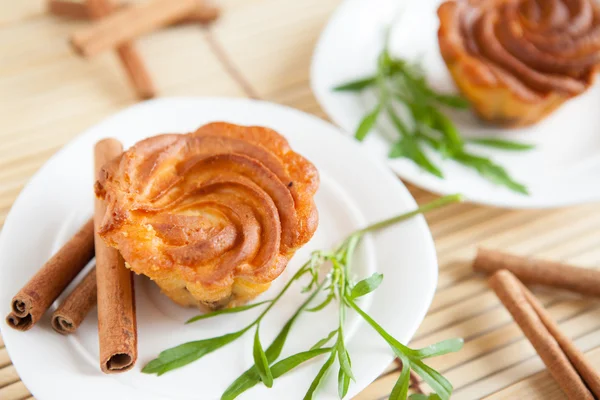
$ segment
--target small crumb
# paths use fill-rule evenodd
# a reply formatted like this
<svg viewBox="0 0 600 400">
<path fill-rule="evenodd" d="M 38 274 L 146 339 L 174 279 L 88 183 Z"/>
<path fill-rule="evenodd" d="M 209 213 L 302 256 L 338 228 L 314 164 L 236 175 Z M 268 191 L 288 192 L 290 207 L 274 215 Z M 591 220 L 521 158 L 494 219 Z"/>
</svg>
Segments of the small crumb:
<svg viewBox="0 0 600 400">
<path fill-rule="evenodd" d="M 287 186 L 289 188 L 291 188 L 293 185 L 293 181 L 290 181 Z"/>
</svg>

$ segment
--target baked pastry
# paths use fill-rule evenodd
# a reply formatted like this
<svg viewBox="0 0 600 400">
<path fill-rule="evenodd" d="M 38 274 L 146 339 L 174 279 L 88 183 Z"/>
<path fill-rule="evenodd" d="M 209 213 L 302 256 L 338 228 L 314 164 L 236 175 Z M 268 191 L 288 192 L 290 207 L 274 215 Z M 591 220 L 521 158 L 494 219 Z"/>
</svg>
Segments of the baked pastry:
<svg viewBox="0 0 600 400">
<path fill-rule="evenodd" d="M 521 126 L 535 123 L 554 110 L 567 100 L 582 93 L 592 84 L 600 63 L 600 5 L 594 0 L 458 0 L 444 2 L 438 9 L 439 22 L 438 39 L 441 53 L 452 76 L 460 90 L 472 103 L 474 109 L 482 119 L 505 126 Z"/>
<path fill-rule="evenodd" d="M 213 309 L 242 304 L 266 290 L 272 281 L 279 276 L 296 250 L 311 238 L 318 225 L 317 211 L 313 198 L 319 183 L 318 173 L 314 165 L 292 150 L 285 138 L 269 128 L 239 126 L 226 123 L 210 123 L 189 134 L 167 134 L 155 136 L 139 142 L 103 168 L 96 183 L 96 195 L 107 200 L 107 211 L 98 233 L 107 243 L 120 251 L 130 269 L 155 281 L 166 295 L 180 305 Z"/>
</svg>

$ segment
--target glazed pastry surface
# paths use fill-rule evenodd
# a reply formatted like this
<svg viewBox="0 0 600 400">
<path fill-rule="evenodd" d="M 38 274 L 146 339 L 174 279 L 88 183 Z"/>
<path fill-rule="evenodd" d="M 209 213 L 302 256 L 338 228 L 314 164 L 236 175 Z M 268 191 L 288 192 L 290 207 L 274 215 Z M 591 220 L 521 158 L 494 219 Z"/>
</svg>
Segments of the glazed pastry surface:
<svg viewBox="0 0 600 400">
<path fill-rule="evenodd" d="M 99 233 L 108 244 L 119 249 L 129 268 L 154 280 L 171 299 L 181 305 L 217 308 L 245 303 L 267 289 L 272 281 L 279 276 L 296 250 L 311 238 L 318 225 L 317 211 L 313 198 L 319 183 L 318 171 L 310 162 L 292 150 L 285 138 L 269 128 L 241 126 L 220 122 L 206 125 L 189 134 L 165 134 L 149 138 L 138 143 L 103 168 L 96 184 L 96 195 L 107 200 L 108 208 Z"/>
<path fill-rule="evenodd" d="M 440 51 L 455 82 L 461 91 L 472 103 L 474 109 L 481 118 L 496 124 L 508 126 L 521 126 L 535 123 L 550 113 L 567 100 L 582 93 L 592 84 L 600 63 L 600 6 L 593 0 L 457 0 L 444 2 L 438 9 L 440 24 L 438 35 Z"/>
</svg>

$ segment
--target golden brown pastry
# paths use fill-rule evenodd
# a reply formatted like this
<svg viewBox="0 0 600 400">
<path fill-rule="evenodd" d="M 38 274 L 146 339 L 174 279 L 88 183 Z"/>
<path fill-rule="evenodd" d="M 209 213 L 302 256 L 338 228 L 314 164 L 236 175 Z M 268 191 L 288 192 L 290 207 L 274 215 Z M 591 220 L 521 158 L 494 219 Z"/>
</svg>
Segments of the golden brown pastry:
<svg viewBox="0 0 600 400">
<path fill-rule="evenodd" d="M 569 99 L 584 92 L 592 83 L 600 64 L 600 7 L 595 0 L 458 0 L 444 2 L 438 9 L 440 23 L 438 38 L 441 53 L 454 80 L 461 91 L 472 103 L 475 110 L 484 120 L 507 126 L 521 126 L 535 123 Z"/>
<path fill-rule="evenodd" d="M 141 141 L 103 168 L 96 184 L 96 195 L 107 200 L 108 208 L 99 233 L 108 244 L 119 249 L 129 268 L 154 280 L 171 299 L 181 305 L 205 306 L 212 309 L 244 303 L 267 289 L 272 281 L 279 276 L 296 250 L 311 238 L 318 224 L 317 212 L 313 198 L 319 183 L 317 170 L 309 161 L 292 151 L 285 138 L 269 128 L 239 126 L 226 123 L 211 123 L 190 134 L 164 134 Z"/>
</svg>

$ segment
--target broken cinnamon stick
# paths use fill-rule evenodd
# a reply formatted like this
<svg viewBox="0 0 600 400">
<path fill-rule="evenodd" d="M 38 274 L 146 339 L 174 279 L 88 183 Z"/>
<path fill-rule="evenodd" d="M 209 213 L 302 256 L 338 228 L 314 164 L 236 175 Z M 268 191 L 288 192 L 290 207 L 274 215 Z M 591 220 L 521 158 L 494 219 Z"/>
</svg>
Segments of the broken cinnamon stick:
<svg viewBox="0 0 600 400">
<path fill-rule="evenodd" d="M 85 317 L 97 302 L 96 277 L 96 271 L 94 267 L 91 270 L 62 303 L 52 315 L 51 324 L 55 331 L 64 335 L 72 333 L 76 331 Z"/>
<path fill-rule="evenodd" d="M 140 55 L 131 42 L 123 42 L 116 50 L 120 60 L 124 67 L 131 82 L 140 98 L 145 99 L 151 98 L 155 96 L 155 91 L 153 83 Z M 100 19 L 114 12 L 117 7 L 113 5 L 110 0 L 86 0 L 87 10 L 92 19 Z"/>
<path fill-rule="evenodd" d="M 525 283 L 537 284 L 570 290 L 576 293 L 595 296 L 600 296 L 600 271 L 591 269 L 576 267 L 556 262 L 516 256 L 501 252 L 480 248 L 473 264 L 474 270 L 489 273 L 493 273 L 499 270 L 505 269 L 511 272 Z"/>
<path fill-rule="evenodd" d="M 95 229 L 96 268 L 97 284 L 98 324 L 99 339 L 100 361 L 101 370 L 106 373 L 112 373 L 123 372 L 132 368 L 137 358 L 137 332 L 132 273 L 125 267 L 123 259 L 117 250 L 107 246 L 97 232 L 106 213 L 106 205 L 104 200 L 96 198 L 94 219 Z M 103 139 L 95 145 L 95 177 L 104 165 L 122 153 L 122 144 L 114 139 Z"/>
<path fill-rule="evenodd" d="M 87 4 L 76 1 L 60 0 L 49 0 L 48 5 L 48 11 L 53 14 L 59 17 L 63 17 L 73 19 L 84 20 L 91 19 Z M 198 6 L 192 13 L 175 22 L 177 24 L 197 23 L 206 24 L 216 20 L 220 14 L 219 8 L 201 0 L 198 0 Z M 124 2 L 116 4 L 112 7 L 120 9 L 132 6 L 128 3 Z"/>
<path fill-rule="evenodd" d="M 86 56 L 91 56 L 123 44 L 141 35 L 171 24 L 182 19 L 196 11 L 198 7 L 203 5 L 196 0 L 155 0 L 132 6 L 114 13 L 88 27 L 75 32 L 71 37 L 71 43 L 76 51 Z"/>
<path fill-rule="evenodd" d="M 48 12 L 57 16 L 69 18 L 74 19 L 86 19 L 90 18 L 86 4 L 79 2 L 75 1 L 61 0 L 49 0 L 47 4 L 48 8 Z"/>
<path fill-rule="evenodd" d="M 220 13 L 220 9 L 202 0 L 198 0 L 198 3 L 196 7 L 192 12 L 181 19 L 176 23 L 199 23 L 206 24 L 214 21 L 219 18 Z"/>
<path fill-rule="evenodd" d="M 13 298 L 11 304 L 11 312 L 6 319 L 9 326 L 15 329 L 24 331 L 29 329 L 35 325 L 50 306 L 67 286 L 94 256 L 94 226 L 91 219 L 56 253 L 50 259 Z"/>
<path fill-rule="evenodd" d="M 544 321 L 551 320 L 547 315 L 540 316 L 537 312 L 536 308 L 525 294 L 527 290 L 512 273 L 506 270 L 502 270 L 495 273 L 489 280 L 489 284 L 533 346 L 551 374 L 569 399 L 584 400 L 594 400 L 594 397 L 558 340 L 552 335 Z M 561 341 L 566 338 L 562 336 Z"/>
</svg>

